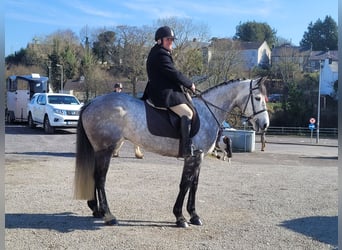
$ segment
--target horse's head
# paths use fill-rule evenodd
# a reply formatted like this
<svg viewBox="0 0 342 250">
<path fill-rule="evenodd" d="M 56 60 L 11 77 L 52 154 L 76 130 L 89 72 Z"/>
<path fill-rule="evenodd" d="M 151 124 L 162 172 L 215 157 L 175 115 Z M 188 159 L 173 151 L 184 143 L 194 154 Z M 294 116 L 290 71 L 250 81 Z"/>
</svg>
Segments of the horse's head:
<svg viewBox="0 0 342 250">
<path fill-rule="evenodd" d="M 266 102 L 267 95 L 265 85 L 264 87 L 264 82 L 267 78 L 258 78 L 260 79 L 251 80 L 249 86 L 249 93 L 247 98 L 245 98 L 245 102 L 242 115 L 252 124 L 254 130 L 258 132 L 266 131 L 269 125 L 269 116 L 267 111 Z"/>
</svg>

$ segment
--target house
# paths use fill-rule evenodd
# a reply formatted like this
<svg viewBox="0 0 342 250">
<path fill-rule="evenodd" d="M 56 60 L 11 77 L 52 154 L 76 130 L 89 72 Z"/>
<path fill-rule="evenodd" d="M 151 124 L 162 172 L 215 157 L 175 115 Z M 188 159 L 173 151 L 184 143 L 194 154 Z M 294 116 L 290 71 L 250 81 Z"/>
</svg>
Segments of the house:
<svg viewBox="0 0 342 250">
<path fill-rule="evenodd" d="M 308 61 L 309 63 L 309 72 L 320 72 L 320 92 L 321 96 L 330 96 L 335 99 L 337 98 L 334 88 L 334 84 L 338 79 L 338 51 L 311 51 L 310 56 Z"/>
<path fill-rule="evenodd" d="M 310 55 L 308 60 L 309 62 L 308 72 L 317 72 L 319 71 L 321 62 L 326 61 L 324 60 L 328 59 L 331 61 L 339 62 L 338 61 L 338 53 L 337 49 L 336 51 L 310 51 Z"/>
<path fill-rule="evenodd" d="M 320 92 L 321 96 L 328 95 L 333 97 L 336 98 L 337 96 L 334 89 L 334 84 L 338 79 L 338 62 L 333 60 L 331 59 L 333 58 L 326 58 L 325 60 L 321 61 L 320 82 Z"/>
<path fill-rule="evenodd" d="M 210 43 L 198 42 L 195 40 L 189 43 L 188 47 L 193 48 L 197 48 L 202 51 L 203 59 L 204 64 L 209 64 L 212 59 L 214 49 L 223 50 L 219 53 L 223 54 L 229 52 L 226 50 L 236 50 L 241 62 L 241 68 L 247 72 L 250 72 L 253 68 L 258 67 L 266 68 L 270 66 L 271 56 L 271 51 L 266 41 L 260 42 L 243 42 L 225 38 L 219 39 L 217 38 Z M 216 47 L 215 45 L 220 44 Z"/>
<path fill-rule="evenodd" d="M 319 72 L 320 74 L 321 88 L 320 86 L 321 96 L 330 96 L 334 98 L 336 94 L 334 88 L 334 84 L 337 79 L 338 81 L 338 51 L 313 51 L 296 46 L 293 46 L 289 44 L 285 44 L 280 46 L 272 48 L 272 54 L 271 58 L 272 62 L 272 67 L 277 67 L 278 65 L 291 63 L 293 65 L 298 67 L 302 72 Z"/>
<path fill-rule="evenodd" d="M 271 61 L 271 62 L 272 67 L 275 67 L 287 65 L 291 64 L 302 72 L 307 71 L 311 68 L 309 64 L 310 50 L 304 49 L 298 46 L 293 46 L 290 44 L 283 44 L 283 45 L 275 47 L 272 48 Z"/>
<path fill-rule="evenodd" d="M 186 49 L 190 49 L 191 50 L 196 49 L 200 51 L 201 51 L 203 59 L 203 64 L 208 64 L 211 58 L 211 52 L 209 48 L 210 47 L 210 43 L 206 42 L 202 42 L 196 41 L 198 40 L 194 38 L 192 41 L 186 43 L 185 46 Z"/>
<path fill-rule="evenodd" d="M 256 67 L 259 67 L 266 68 L 270 66 L 271 58 L 271 50 L 266 41 L 262 41 L 264 42 L 240 42 L 240 48 L 241 58 L 243 62 L 243 68 L 247 71 L 249 71 Z"/>
</svg>

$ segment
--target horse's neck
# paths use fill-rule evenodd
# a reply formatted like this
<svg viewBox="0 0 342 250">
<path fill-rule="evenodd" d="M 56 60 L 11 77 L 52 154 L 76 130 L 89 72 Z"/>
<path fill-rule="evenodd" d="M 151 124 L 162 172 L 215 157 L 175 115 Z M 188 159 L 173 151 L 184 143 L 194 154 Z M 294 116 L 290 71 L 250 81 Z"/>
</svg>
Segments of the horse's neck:
<svg viewBox="0 0 342 250">
<path fill-rule="evenodd" d="M 230 83 L 224 84 L 213 88 L 207 92 L 206 91 L 203 95 L 203 99 L 216 106 L 220 108 L 220 109 L 216 108 L 212 108 L 212 110 L 217 118 L 223 121 L 226 115 L 225 111 L 226 112 L 229 112 L 239 103 L 238 98 L 240 97 L 239 93 L 242 89 L 238 82 L 232 82 Z"/>
</svg>

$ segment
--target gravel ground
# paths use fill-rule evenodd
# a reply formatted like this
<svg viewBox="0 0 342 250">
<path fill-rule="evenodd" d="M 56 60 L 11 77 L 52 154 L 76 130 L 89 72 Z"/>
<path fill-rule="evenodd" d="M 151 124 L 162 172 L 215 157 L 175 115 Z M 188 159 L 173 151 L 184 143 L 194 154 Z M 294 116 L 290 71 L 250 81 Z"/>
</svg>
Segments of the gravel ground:
<svg viewBox="0 0 342 250">
<path fill-rule="evenodd" d="M 319 145 L 311 143 L 310 138 L 275 137 L 267 136 L 266 152 L 260 152 L 260 144 L 257 137 L 255 153 L 234 153 L 231 165 L 208 155 L 202 165 L 197 200 L 197 210 L 203 221 L 203 226 L 191 226 L 186 229 L 176 228 L 172 209 L 177 195 L 183 162 L 174 158 L 162 157 L 152 153 L 145 152 L 145 159 L 141 160 L 134 158 L 133 147 L 129 142 L 125 144 L 118 158 L 113 158 L 107 177 L 107 197 L 112 211 L 119 221 L 119 226 L 104 226 L 102 221 L 91 217 L 91 213 L 84 201 L 74 200 L 72 196 L 74 168 L 75 130 L 58 131 L 56 135 L 45 135 L 41 129 L 31 130 L 21 126 L 6 126 L 5 145 L 5 243 L 6 249 L 80 249 L 84 250 L 105 249 L 273 249 L 337 249 L 337 224 L 338 205 L 337 140 L 320 140 Z"/>
</svg>

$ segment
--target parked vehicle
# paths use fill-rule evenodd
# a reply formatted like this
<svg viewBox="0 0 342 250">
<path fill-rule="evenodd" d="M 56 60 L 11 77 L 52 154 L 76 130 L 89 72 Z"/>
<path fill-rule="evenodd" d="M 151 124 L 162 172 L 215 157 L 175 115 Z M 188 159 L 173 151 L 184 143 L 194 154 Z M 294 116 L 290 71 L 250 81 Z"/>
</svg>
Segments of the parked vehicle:
<svg viewBox="0 0 342 250">
<path fill-rule="evenodd" d="M 15 75 L 9 76 L 6 80 L 6 91 L 7 89 L 6 98 L 7 96 L 5 114 L 6 122 L 10 123 L 13 122 L 27 122 L 27 105 L 31 98 L 35 93 L 39 93 L 48 92 L 48 77 L 42 76 L 38 74 L 33 73 L 30 75 Z"/>
<path fill-rule="evenodd" d="M 37 125 L 42 125 L 46 133 L 54 133 L 56 128 L 76 128 L 78 123 L 80 110 L 83 104 L 74 96 L 69 94 L 51 93 L 36 93 L 32 98 L 27 107 L 28 127 L 33 128 Z"/>
<path fill-rule="evenodd" d="M 272 94 L 268 97 L 268 101 L 271 102 L 275 103 L 276 102 L 281 102 L 282 98 L 282 94 Z"/>
</svg>

